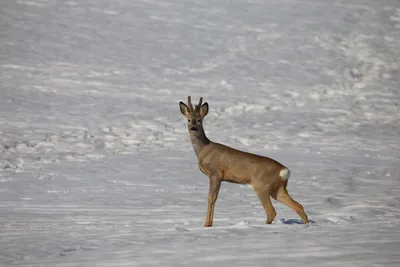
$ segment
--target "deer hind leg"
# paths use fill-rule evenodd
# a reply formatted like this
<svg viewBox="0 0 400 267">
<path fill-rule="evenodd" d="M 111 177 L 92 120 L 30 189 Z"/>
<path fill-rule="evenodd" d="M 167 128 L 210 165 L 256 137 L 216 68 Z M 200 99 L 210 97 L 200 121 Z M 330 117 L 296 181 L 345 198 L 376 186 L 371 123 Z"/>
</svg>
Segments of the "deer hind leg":
<svg viewBox="0 0 400 267">
<path fill-rule="evenodd" d="M 285 186 L 283 186 L 278 189 L 276 193 L 272 195 L 274 198 L 283 204 L 287 206 L 293 210 L 299 215 L 305 225 L 308 223 L 308 218 L 304 210 L 303 206 L 292 198 L 289 194 Z"/>
<path fill-rule="evenodd" d="M 263 206 L 267 216 L 266 224 L 271 224 L 274 219 L 276 215 L 276 212 L 273 206 L 271 201 L 270 196 L 269 190 L 257 188 L 258 187 L 253 187 L 254 190 L 259 199 Z"/>
</svg>

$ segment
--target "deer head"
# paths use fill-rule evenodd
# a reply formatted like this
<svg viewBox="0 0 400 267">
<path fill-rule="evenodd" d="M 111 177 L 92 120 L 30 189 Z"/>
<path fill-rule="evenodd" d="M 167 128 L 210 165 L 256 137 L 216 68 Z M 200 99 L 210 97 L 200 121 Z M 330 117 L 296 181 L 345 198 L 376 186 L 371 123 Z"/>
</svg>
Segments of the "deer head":
<svg viewBox="0 0 400 267">
<path fill-rule="evenodd" d="M 202 123 L 204 118 L 207 114 L 209 109 L 208 103 L 206 102 L 202 105 L 203 98 L 201 97 L 198 104 L 193 108 L 193 106 L 191 102 L 191 98 L 192 97 L 188 96 L 188 105 L 187 105 L 182 102 L 179 103 L 180 110 L 183 115 L 187 118 L 188 122 L 188 130 L 190 135 L 194 136 L 198 136 L 202 134 L 204 134 L 203 124 Z"/>
</svg>

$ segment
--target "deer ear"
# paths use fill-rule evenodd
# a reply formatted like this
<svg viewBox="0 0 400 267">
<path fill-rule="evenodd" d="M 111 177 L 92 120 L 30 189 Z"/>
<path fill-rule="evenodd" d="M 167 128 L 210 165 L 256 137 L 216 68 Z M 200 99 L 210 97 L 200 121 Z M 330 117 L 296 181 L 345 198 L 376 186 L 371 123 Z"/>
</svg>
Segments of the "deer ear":
<svg viewBox="0 0 400 267">
<path fill-rule="evenodd" d="M 200 114 L 203 119 L 208 113 L 209 109 L 208 103 L 206 102 L 201 106 L 200 110 Z"/>
<path fill-rule="evenodd" d="M 188 106 L 182 102 L 180 102 L 179 105 L 181 113 L 186 117 L 188 117 L 190 113 Z"/>
</svg>

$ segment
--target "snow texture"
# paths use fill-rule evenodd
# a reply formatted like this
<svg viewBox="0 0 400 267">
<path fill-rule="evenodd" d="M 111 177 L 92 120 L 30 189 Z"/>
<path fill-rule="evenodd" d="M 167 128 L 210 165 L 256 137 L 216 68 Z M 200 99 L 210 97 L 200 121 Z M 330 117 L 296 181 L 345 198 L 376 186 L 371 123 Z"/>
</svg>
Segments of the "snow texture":
<svg viewBox="0 0 400 267">
<path fill-rule="evenodd" d="M 378 1 L 310 0 L 252 1 L 220 0 L 184 1 L 125 0 L 109 1 L 3 0 L 0 4 L 0 266 L 297 266 L 400 266 L 400 3 L 395 0 Z M 204 128 L 211 140 L 277 159 L 291 169 L 288 190 L 305 208 L 312 223 L 304 226 L 295 213 L 280 203 L 274 202 L 278 215 L 272 225 L 265 225 L 265 213 L 251 187 L 223 183 L 216 206 L 214 228 L 203 228 L 207 204 L 208 179 L 200 172 L 187 134 L 185 118 L 179 112 L 178 101 L 185 101 L 189 94 L 195 101 L 201 96 L 211 105 Z"/>
</svg>

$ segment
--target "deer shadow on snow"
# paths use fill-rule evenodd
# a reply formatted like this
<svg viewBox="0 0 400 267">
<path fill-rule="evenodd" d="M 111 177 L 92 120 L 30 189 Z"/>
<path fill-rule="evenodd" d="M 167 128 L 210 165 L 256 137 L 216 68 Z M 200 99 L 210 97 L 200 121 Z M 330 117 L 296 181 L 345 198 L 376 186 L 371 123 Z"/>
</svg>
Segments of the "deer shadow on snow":
<svg viewBox="0 0 400 267">
<path fill-rule="evenodd" d="M 283 219 L 280 219 L 281 224 L 290 225 L 303 224 L 302 220 L 298 219 L 287 219 L 281 218 Z M 310 225 L 312 223 L 316 223 L 312 220 L 309 220 Z"/>
</svg>

